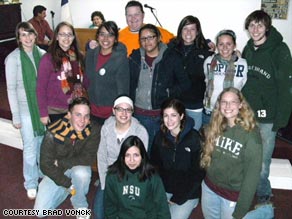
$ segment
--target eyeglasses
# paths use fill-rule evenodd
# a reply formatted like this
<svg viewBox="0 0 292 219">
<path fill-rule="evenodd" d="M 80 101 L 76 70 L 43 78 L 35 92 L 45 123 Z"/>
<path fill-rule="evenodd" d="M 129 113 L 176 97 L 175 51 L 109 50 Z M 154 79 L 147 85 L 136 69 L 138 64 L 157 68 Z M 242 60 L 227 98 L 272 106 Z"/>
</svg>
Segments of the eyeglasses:
<svg viewBox="0 0 292 219">
<path fill-rule="evenodd" d="M 115 107 L 114 109 L 119 112 L 121 112 L 132 113 L 133 111 L 133 109 L 129 108 L 125 108 L 127 109 L 120 107 Z"/>
<path fill-rule="evenodd" d="M 58 33 L 58 36 L 62 38 L 70 38 L 71 39 L 75 37 L 72 33 Z"/>
<path fill-rule="evenodd" d="M 101 32 L 97 35 L 104 38 L 108 37 L 106 38 L 112 38 L 116 36 L 112 33 L 109 33 Z"/>
<path fill-rule="evenodd" d="M 229 106 L 227 105 L 232 106 L 236 106 L 241 102 L 237 101 L 226 101 L 222 100 L 221 102 L 220 100 L 220 105 L 224 107 Z"/>
<path fill-rule="evenodd" d="M 153 36 L 141 37 L 140 40 L 142 42 L 146 42 L 146 40 L 149 41 L 155 40 L 153 39 L 157 36 L 155 35 L 151 35 Z"/>
</svg>

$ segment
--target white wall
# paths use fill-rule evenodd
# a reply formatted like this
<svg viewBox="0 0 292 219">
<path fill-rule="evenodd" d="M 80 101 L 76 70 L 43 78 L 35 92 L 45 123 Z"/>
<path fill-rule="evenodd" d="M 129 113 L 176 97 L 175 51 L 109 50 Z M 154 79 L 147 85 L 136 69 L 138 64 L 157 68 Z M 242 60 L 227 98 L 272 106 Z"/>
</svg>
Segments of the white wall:
<svg viewBox="0 0 292 219">
<path fill-rule="evenodd" d="M 261 0 L 158 0 L 141 0 L 141 4 L 147 4 L 157 9 L 157 16 L 163 27 L 176 34 L 178 25 L 181 19 L 187 15 L 194 15 L 200 19 L 203 31 L 205 37 L 214 41 L 215 36 L 220 30 L 228 28 L 234 30 L 237 35 L 237 47 L 241 51 L 248 39 L 248 35 L 244 29 L 244 21 L 248 14 L 255 10 L 260 9 Z M 89 26 L 91 13 L 95 10 L 99 10 L 103 12 L 106 20 L 113 20 L 117 23 L 119 27 L 123 28 L 126 24 L 124 12 L 124 8 L 128 0 L 69 0 L 70 7 L 73 20 L 74 27 L 85 27 Z M 32 18 L 32 10 L 35 5 L 39 4 L 44 5 L 47 9 L 47 19 L 51 25 L 52 23 L 50 11 L 55 11 L 54 25 L 56 26 L 60 20 L 60 5 L 61 0 L 22 0 L 23 21 Z M 292 51 L 292 5 L 290 2 L 288 16 L 288 20 L 273 20 L 273 24 L 282 34 L 291 51 Z M 155 20 L 149 9 L 145 8 L 145 22 L 158 25 Z"/>
</svg>

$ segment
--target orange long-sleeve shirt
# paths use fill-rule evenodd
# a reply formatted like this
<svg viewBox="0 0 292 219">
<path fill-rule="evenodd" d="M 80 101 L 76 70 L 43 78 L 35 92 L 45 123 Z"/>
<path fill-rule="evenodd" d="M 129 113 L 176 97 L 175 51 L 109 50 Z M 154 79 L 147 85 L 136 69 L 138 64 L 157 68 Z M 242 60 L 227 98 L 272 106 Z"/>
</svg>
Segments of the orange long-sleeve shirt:
<svg viewBox="0 0 292 219">
<path fill-rule="evenodd" d="M 140 47 L 139 40 L 139 33 L 137 32 L 131 32 L 130 28 L 128 26 L 119 31 L 119 41 L 125 44 L 127 48 L 128 57 L 131 54 L 134 49 L 138 49 Z M 161 39 L 163 43 L 168 43 L 173 37 L 174 39 L 174 35 L 165 29 L 158 27 L 162 37 L 162 39 Z"/>
</svg>

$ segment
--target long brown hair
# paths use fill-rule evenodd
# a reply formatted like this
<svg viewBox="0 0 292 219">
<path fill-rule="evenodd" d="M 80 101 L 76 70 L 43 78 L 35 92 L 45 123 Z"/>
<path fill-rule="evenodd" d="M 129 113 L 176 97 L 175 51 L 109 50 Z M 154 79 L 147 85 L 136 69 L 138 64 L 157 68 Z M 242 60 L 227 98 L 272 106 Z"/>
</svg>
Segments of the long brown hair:
<svg viewBox="0 0 292 219">
<path fill-rule="evenodd" d="M 59 45 L 57 38 L 59 31 L 63 26 L 66 26 L 70 28 L 74 36 L 74 38 L 71 45 L 71 50 L 73 50 L 75 52 L 76 56 L 76 61 L 78 61 L 81 65 L 82 71 L 84 71 L 84 63 L 83 56 L 80 52 L 78 44 L 76 37 L 76 34 L 74 28 L 70 23 L 66 22 L 62 22 L 60 23 L 59 23 L 54 31 L 54 34 L 51 45 L 50 46 L 48 51 L 51 54 L 54 65 L 56 71 L 61 69 L 62 62 L 62 58 L 65 56 L 67 52 L 62 49 Z"/>
<path fill-rule="evenodd" d="M 163 133 L 164 133 L 163 138 L 162 145 L 167 147 L 168 145 L 166 137 L 166 133 L 168 132 L 168 128 L 165 126 L 163 118 L 164 113 L 165 109 L 170 108 L 174 109 L 179 115 L 180 117 L 183 115 L 184 115 L 181 121 L 180 127 L 180 131 L 176 137 L 175 140 L 177 143 L 179 140 L 179 139 L 181 132 L 184 128 L 186 121 L 186 112 L 184 104 L 179 100 L 170 98 L 171 99 L 167 99 L 162 103 L 161 108 L 161 123 L 160 128 Z"/>
</svg>

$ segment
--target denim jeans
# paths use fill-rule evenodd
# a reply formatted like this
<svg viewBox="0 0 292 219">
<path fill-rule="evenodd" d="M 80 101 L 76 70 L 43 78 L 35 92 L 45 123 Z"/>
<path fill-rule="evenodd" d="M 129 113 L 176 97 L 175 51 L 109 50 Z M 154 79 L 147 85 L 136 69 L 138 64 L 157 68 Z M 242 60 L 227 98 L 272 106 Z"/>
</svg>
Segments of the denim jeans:
<svg viewBox="0 0 292 219">
<path fill-rule="evenodd" d="M 233 202 L 222 197 L 213 192 L 203 181 L 202 184 L 202 192 L 201 203 L 204 219 L 233 219 L 232 214 L 234 211 L 234 207 L 235 209 L 236 202 Z"/>
<path fill-rule="evenodd" d="M 160 127 L 160 123 L 161 121 L 160 116 L 152 116 L 138 115 L 136 114 L 134 115 L 138 120 L 146 129 L 148 133 L 149 137 L 149 141 L 148 148 L 147 150 L 150 155 L 151 149 L 151 147 L 153 143 L 155 135 L 159 131 Z"/>
<path fill-rule="evenodd" d="M 56 209 L 67 197 L 69 195 L 68 188 L 61 186 L 56 185 L 54 181 L 45 175 L 39 186 L 37 195 L 34 207 L 34 209 L 39 210 L 41 212 L 45 209 Z M 91 178 L 91 166 L 75 166 L 70 169 L 66 170 L 65 175 L 69 177 L 76 190 L 76 194 L 70 198 L 72 204 L 75 209 L 80 208 L 88 208 L 88 204 L 86 196 L 88 192 Z M 46 215 L 38 215 L 40 218 Z"/>
<path fill-rule="evenodd" d="M 186 109 L 186 111 L 187 115 L 193 119 L 195 123 L 193 128 L 197 130 L 199 130 L 201 128 L 202 124 L 202 113 L 203 115 L 202 111 L 200 112 L 196 112 L 192 110 L 188 109 Z"/>
<path fill-rule="evenodd" d="M 272 191 L 269 179 L 267 178 L 269 177 L 271 160 L 275 145 L 275 142 L 276 132 L 272 131 L 273 124 L 267 124 L 259 123 L 260 132 L 262 140 L 263 148 L 263 152 L 262 169 L 260 175 L 260 180 L 257 189 L 256 195 L 259 197 L 268 196 L 272 196 Z"/>
<path fill-rule="evenodd" d="M 101 190 L 101 185 L 100 182 L 97 188 L 97 190 L 94 200 L 93 210 L 94 212 L 94 219 L 104 219 L 104 190 Z"/>
<path fill-rule="evenodd" d="M 231 201 L 223 198 L 212 191 L 203 181 L 202 184 L 202 197 L 201 202 L 204 219 L 233 219 L 232 215 L 236 206 L 236 202 Z M 269 204 L 267 205 L 263 205 L 254 210 L 251 211 L 246 214 L 243 218 L 244 219 L 274 219 L 274 210 L 273 205 Z"/>
<path fill-rule="evenodd" d="M 32 125 L 30 113 L 29 112 L 25 112 L 21 114 L 21 125 L 22 125 L 20 130 L 22 138 L 23 144 L 23 165 L 24 185 L 25 189 L 37 189 L 39 177 L 43 177 L 39 168 L 40 150 L 40 146 L 43 139 L 43 136 L 39 136 L 35 137 Z"/>
<path fill-rule="evenodd" d="M 263 205 L 254 210 L 251 211 L 246 214 L 243 219 L 274 219 L 274 209 L 272 205 L 273 204 L 267 204 Z"/>
<path fill-rule="evenodd" d="M 212 112 L 208 112 L 210 111 L 206 112 L 205 110 L 203 110 L 202 117 L 202 125 L 205 126 L 203 125 L 208 125 L 210 123 L 211 117 Z"/>
<path fill-rule="evenodd" d="M 199 199 L 193 199 L 191 200 L 187 200 L 184 204 L 180 205 L 174 204 L 169 204 L 170 213 L 171 215 L 171 219 L 188 219 L 191 214 L 193 209 L 198 205 Z M 172 194 L 170 193 L 166 193 L 167 199 L 168 200 L 170 200 L 172 196 Z"/>
</svg>

